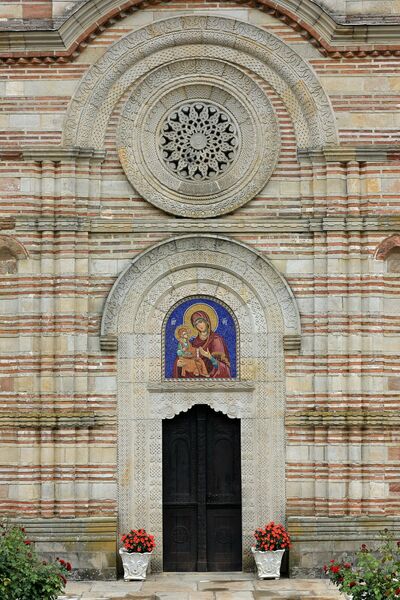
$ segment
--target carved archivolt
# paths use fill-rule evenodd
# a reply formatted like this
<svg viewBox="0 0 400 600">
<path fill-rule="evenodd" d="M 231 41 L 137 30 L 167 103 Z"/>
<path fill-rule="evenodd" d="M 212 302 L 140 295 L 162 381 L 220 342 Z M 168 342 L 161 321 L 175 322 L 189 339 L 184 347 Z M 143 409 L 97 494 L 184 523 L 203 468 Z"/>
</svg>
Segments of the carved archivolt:
<svg viewBox="0 0 400 600">
<path fill-rule="evenodd" d="M 211 58 L 238 67 L 253 77 L 264 79 L 282 99 L 292 117 L 299 147 L 323 146 L 337 143 L 336 129 L 332 110 L 328 99 L 311 67 L 287 45 L 271 33 L 237 20 L 220 17 L 190 15 L 172 18 L 157 22 L 129 34 L 112 46 L 86 74 L 72 99 L 64 127 L 64 145 L 102 148 L 107 124 L 114 107 L 125 91 L 156 68 L 188 58 Z"/>
<path fill-rule="evenodd" d="M 286 281 L 272 265 L 263 257 L 243 244 L 227 238 L 204 235 L 178 237 L 162 242 L 140 254 L 119 276 L 107 298 L 102 317 L 101 336 L 117 335 L 125 331 L 122 314 L 125 310 L 128 297 L 136 301 L 129 305 L 130 318 L 133 310 L 144 310 L 143 303 L 146 289 L 150 299 L 154 293 L 158 303 L 151 307 L 162 320 L 166 313 L 182 296 L 175 291 L 181 279 L 193 274 L 193 269 L 203 269 L 204 273 L 207 265 L 218 269 L 220 282 L 246 279 L 264 312 L 269 314 L 268 329 L 271 333 L 279 331 L 282 336 L 300 335 L 300 319 L 295 299 L 291 290 Z M 156 289 L 162 279 L 170 290 L 170 296 L 160 304 Z M 128 331 L 134 331 L 134 321 L 130 320 Z M 201 283 L 197 283 L 195 293 L 201 293 Z M 160 315 L 163 306 L 168 309 Z M 200 273 L 196 279 L 200 279 Z"/>
<path fill-rule="evenodd" d="M 155 570 L 162 569 L 162 419 L 170 418 L 198 403 L 206 403 L 214 409 L 241 420 L 244 568 L 250 568 L 252 563 L 249 551 L 252 532 L 259 522 L 270 519 L 283 519 L 285 515 L 285 439 L 284 426 L 285 388 L 283 339 L 285 335 L 299 336 L 300 330 L 299 314 L 291 291 L 284 279 L 265 259 L 242 244 L 224 238 L 198 235 L 171 239 L 151 248 L 136 258 L 120 276 L 111 291 L 105 305 L 101 329 L 102 337 L 118 339 L 117 383 L 118 409 L 118 425 L 119 519 L 121 530 L 138 523 L 152 530 L 160 541 L 152 563 Z M 199 294 L 214 298 L 227 306 L 236 317 L 240 330 L 240 380 L 224 381 L 162 381 L 162 335 L 165 316 L 181 300 Z"/>
</svg>

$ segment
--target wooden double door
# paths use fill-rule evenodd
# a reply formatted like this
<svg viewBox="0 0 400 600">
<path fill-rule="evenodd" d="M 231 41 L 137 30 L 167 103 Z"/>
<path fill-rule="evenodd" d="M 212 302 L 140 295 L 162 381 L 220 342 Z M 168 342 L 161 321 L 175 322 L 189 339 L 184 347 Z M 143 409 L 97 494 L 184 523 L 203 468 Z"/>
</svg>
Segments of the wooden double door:
<svg viewBox="0 0 400 600">
<path fill-rule="evenodd" d="M 231 419 L 205 405 L 197 405 L 188 411 L 163 422 L 163 562 L 165 571 L 233 571 L 242 569 L 241 522 L 241 464 L 240 441 L 240 419 Z"/>
</svg>

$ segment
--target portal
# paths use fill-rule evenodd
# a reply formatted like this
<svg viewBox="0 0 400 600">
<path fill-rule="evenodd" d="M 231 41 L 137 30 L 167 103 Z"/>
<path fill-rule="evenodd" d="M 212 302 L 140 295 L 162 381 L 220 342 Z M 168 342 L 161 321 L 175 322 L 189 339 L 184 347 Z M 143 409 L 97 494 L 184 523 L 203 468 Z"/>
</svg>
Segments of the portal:
<svg viewBox="0 0 400 600">
<path fill-rule="evenodd" d="M 196 405 L 187 412 L 163 421 L 163 562 L 165 571 L 242 571 L 241 476 L 240 421 L 216 412 L 206 405 Z"/>
</svg>

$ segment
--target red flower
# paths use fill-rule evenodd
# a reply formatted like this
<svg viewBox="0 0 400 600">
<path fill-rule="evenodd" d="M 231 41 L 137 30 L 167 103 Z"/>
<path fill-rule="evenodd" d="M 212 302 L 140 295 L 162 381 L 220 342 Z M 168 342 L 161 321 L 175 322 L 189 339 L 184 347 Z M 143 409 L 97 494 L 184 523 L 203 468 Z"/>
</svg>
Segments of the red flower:
<svg viewBox="0 0 400 600">
<path fill-rule="evenodd" d="M 357 583 L 353 581 L 349 583 L 349 587 L 351 588 L 355 586 L 356 584 Z"/>
<path fill-rule="evenodd" d="M 266 524 L 264 528 L 259 528 L 254 531 L 254 536 L 257 542 L 256 545 L 256 549 L 261 550 L 268 550 L 273 551 L 273 550 L 289 548 L 290 546 L 290 538 L 284 527 L 281 523 L 276 524 L 272 521 Z"/>
<path fill-rule="evenodd" d="M 24 540 L 24 544 L 27 545 L 31 545 L 32 542 L 29 540 Z"/>
<path fill-rule="evenodd" d="M 150 535 L 143 528 L 138 530 L 131 530 L 128 534 L 124 534 L 121 538 L 124 548 L 129 552 L 152 552 L 155 546 L 154 536 Z"/>
<path fill-rule="evenodd" d="M 336 565 L 333 565 L 330 567 L 330 571 L 333 573 L 339 573 L 340 571 L 340 567 Z"/>
</svg>

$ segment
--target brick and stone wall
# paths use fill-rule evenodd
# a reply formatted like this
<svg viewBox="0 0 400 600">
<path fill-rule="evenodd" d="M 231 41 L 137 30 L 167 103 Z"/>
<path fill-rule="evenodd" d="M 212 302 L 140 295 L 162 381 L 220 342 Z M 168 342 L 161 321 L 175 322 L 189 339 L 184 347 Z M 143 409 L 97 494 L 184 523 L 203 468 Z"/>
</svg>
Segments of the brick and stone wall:
<svg viewBox="0 0 400 600">
<path fill-rule="evenodd" d="M 68 557 L 82 576 L 115 576 L 117 527 L 122 475 L 118 475 L 118 374 L 122 364 L 114 344 L 100 343 L 100 324 L 106 300 L 119 274 L 144 251 L 166 240 L 186 234 L 224 235 L 260 254 L 286 279 L 298 306 L 301 323 L 301 350 L 287 343 L 284 357 L 286 410 L 286 484 L 285 515 L 296 541 L 291 556 L 293 574 L 319 574 L 319 567 L 336 552 L 376 539 L 379 528 L 400 529 L 400 437 L 399 430 L 400 374 L 399 258 L 400 90 L 399 2 L 327 1 L 313 3 L 321 18 L 301 28 L 287 2 L 266 2 L 258 8 L 231 3 L 177 2 L 116 6 L 110 13 L 97 2 L 97 15 L 82 15 L 86 2 L 7 2 L 1 6 L 0 89 L 0 277 L 3 283 L 0 301 L 0 430 L 1 458 L 0 512 L 27 525 L 44 553 Z M 83 101 L 82 82 L 92 66 L 115 51 L 112 45 L 132 33 L 175 15 L 205 15 L 239 20 L 275 35 L 309 66 L 326 97 L 335 132 L 328 143 L 302 143 L 301 113 L 273 83 L 243 67 L 268 97 L 276 115 L 281 147 L 279 159 L 268 182 L 255 197 L 232 212 L 213 218 L 180 218 L 167 213 L 141 196 L 127 179 L 117 152 L 118 123 L 130 88 L 115 99 L 105 123 L 101 122 L 103 98 L 97 98 L 93 131 L 104 129 L 104 140 L 96 146 L 67 142 L 71 111 Z M 313 115 L 317 87 L 297 82 L 296 91 L 304 85 Z"/>
</svg>

